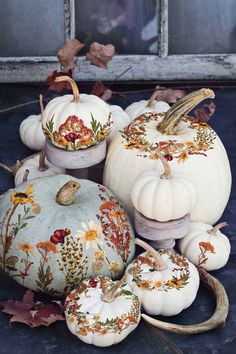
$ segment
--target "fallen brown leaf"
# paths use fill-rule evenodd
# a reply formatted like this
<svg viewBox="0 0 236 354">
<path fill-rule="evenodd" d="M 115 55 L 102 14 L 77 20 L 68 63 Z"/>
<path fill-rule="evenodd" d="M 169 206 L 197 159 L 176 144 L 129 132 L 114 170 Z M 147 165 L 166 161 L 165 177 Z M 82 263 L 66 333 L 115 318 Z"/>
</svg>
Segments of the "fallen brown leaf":
<svg viewBox="0 0 236 354">
<path fill-rule="evenodd" d="M 170 104 L 175 103 L 180 99 L 186 95 L 186 91 L 184 90 L 177 89 L 173 89 L 157 86 L 156 85 L 155 92 L 155 99 L 158 101 L 162 101 L 166 102 Z"/>
<path fill-rule="evenodd" d="M 216 105 L 212 102 L 209 103 L 211 104 L 204 104 L 202 108 L 198 108 L 194 110 L 194 114 L 196 118 L 197 118 L 202 122 L 207 122 L 214 113 L 216 108 Z"/>
<path fill-rule="evenodd" d="M 102 68 L 106 69 L 108 65 L 108 62 L 112 59 L 115 54 L 115 47 L 111 44 L 103 45 L 96 42 L 95 42 L 90 45 L 90 49 L 88 53 L 86 55 L 86 59 L 90 61 L 91 64 L 99 67 Z"/>
<path fill-rule="evenodd" d="M 76 60 L 75 58 L 83 47 L 85 46 L 85 44 L 76 39 L 72 39 L 74 40 L 68 40 L 64 45 L 62 48 L 60 48 L 57 54 L 58 59 L 63 68 L 63 71 L 67 72 L 74 69 L 76 65 Z"/>
<path fill-rule="evenodd" d="M 71 87 L 69 83 L 65 81 L 61 82 L 55 82 L 56 77 L 63 76 L 67 76 L 72 77 L 72 73 L 71 69 L 68 73 L 63 72 L 59 72 L 56 70 L 47 77 L 46 81 L 49 86 L 49 90 L 60 92 L 64 90 L 64 89 L 68 89 L 71 90 Z"/>
<path fill-rule="evenodd" d="M 117 96 L 121 94 L 119 92 L 115 92 L 110 89 L 104 85 L 101 81 L 96 81 L 92 89 L 91 95 L 92 94 L 98 96 L 98 97 L 107 102 L 112 96 Z"/>
</svg>

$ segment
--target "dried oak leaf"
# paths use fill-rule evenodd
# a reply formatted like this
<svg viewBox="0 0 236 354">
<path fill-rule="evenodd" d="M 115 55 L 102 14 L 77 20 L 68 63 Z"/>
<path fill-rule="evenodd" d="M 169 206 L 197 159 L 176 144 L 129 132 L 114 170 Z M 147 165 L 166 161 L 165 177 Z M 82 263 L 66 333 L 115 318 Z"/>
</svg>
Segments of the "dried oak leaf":
<svg viewBox="0 0 236 354">
<path fill-rule="evenodd" d="M 76 39 L 72 39 L 74 40 L 68 40 L 64 45 L 62 48 L 60 48 L 57 54 L 58 59 L 63 68 L 63 71 L 67 72 L 74 69 L 76 65 L 76 60 L 75 58 L 83 47 L 85 46 L 85 44 Z"/>
<path fill-rule="evenodd" d="M 95 95 L 104 100 L 105 101 L 107 101 L 112 97 L 113 91 L 108 88 L 100 81 L 96 81 L 92 89 L 92 90 L 91 94 Z"/>
<path fill-rule="evenodd" d="M 195 117 L 199 119 L 202 122 L 207 122 L 214 113 L 216 108 L 216 105 L 212 102 L 209 103 L 211 104 L 205 104 L 200 108 L 195 109 L 194 112 Z"/>
<path fill-rule="evenodd" d="M 65 89 L 71 89 L 71 87 L 69 83 L 65 81 L 61 82 L 55 82 L 56 77 L 63 76 L 67 76 L 72 77 L 72 73 L 71 69 L 68 73 L 63 72 L 59 72 L 56 70 L 55 70 L 47 77 L 46 82 L 49 86 L 49 90 L 60 92 L 64 90 Z"/>
<path fill-rule="evenodd" d="M 179 99 L 183 98 L 186 94 L 186 91 L 184 90 L 176 89 L 172 89 L 164 87 L 156 86 L 155 91 L 155 99 L 158 101 L 162 101 L 166 102 L 170 104 L 172 103 L 176 103 Z"/>
<path fill-rule="evenodd" d="M 90 49 L 88 53 L 86 55 L 86 59 L 90 61 L 91 64 L 99 67 L 102 68 L 106 69 L 108 65 L 108 62 L 112 59 L 115 54 L 115 47 L 111 44 L 103 45 L 96 42 L 95 42 L 90 45 Z"/>
<path fill-rule="evenodd" d="M 11 299 L 2 302 L 3 308 L 2 312 L 12 315 L 10 323 L 14 322 L 18 322 L 23 323 L 31 327 L 48 326 L 52 323 L 59 320 L 64 320 L 62 303 L 59 301 L 55 301 L 49 304 L 44 304 L 40 302 L 34 302 L 34 294 L 31 290 L 27 290 L 22 300 L 22 301 L 15 300 Z"/>
</svg>

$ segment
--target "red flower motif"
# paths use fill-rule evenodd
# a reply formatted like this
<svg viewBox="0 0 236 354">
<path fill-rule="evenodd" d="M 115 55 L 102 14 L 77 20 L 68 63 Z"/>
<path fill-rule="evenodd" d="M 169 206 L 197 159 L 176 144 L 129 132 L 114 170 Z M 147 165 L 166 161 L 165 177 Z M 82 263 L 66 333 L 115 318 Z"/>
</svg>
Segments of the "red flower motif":
<svg viewBox="0 0 236 354">
<path fill-rule="evenodd" d="M 163 156 L 165 157 L 167 161 L 172 161 L 173 160 L 173 156 L 171 154 L 167 154 Z"/>
<path fill-rule="evenodd" d="M 89 283 L 89 284 L 92 288 L 96 288 L 97 286 L 97 282 L 92 278 L 90 278 Z"/>
<path fill-rule="evenodd" d="M 64 241 L 64 238 L 72 232 L 70 230 L 66 228 L 67 229 L 59 229 L 53 232 L 55 233 L 51 236 L 50 241 L 55 244 L 62 243 L 63 245 Z"/>
</svg>

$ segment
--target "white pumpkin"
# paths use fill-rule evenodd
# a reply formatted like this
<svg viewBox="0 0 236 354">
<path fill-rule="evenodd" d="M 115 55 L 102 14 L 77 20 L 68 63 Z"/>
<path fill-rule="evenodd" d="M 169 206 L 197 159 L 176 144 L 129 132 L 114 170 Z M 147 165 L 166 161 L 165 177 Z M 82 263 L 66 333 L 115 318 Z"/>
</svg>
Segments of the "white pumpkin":
<svg viewBox="0 0 236 354">
<path fill-rule="evenodd" d="M 117 133 L 118 132 L 128 125 L 131 121 L 131 120 L 129 116 L 120 106 L 116 105 L 111 105 L 110 108 L 112 116 L 113 121 L 111 133 L 110 134 L 107 138 L 107 140 L 108 144 L 109 144 Z"/>
<path fill-rule="evenodd" d="M 143 100 L 136 102 L 133 103 L 127 107 L 125 111 L 127 112 L 131 119 L 132 120 L 144 113 L 151 112 L 159 113 L 168 111 L 170 107 L 169 104 L 163 101 L 158 101 L 156 100 L 156 96 L 158 93 L 157 89 L 150 98 L 149 100 Z"/>
<path fill-rule="evenodd" d="M 45 136 L 57 147 L 68 150 L 76 150 L 86 148 L 102 141 L 110 134 L 112 123 L 110 108 L 108 104 L 96 96 L 95 95 L 79 94 L 79 92 L 75 82 L 67 76 L 56 77 L 56 82 L 64 81 L 68 81 L 72 88 L 73 95 L 70 94 L 55 98 L 50 101 L 45 108 L 42 121 L 43 129 Z"/>
<path fill-rule="evenodd" d="M 163 222 L 164 222 L 181 218 L 192 211 L 197 199 L 197 193 L 194 185 L 188 175 L 179 172 L 171 173 L 170 166 L 166 159 L 161 154 L 159 155 L 164 167 L 164 173 L 153 171 L 144 172 L 137 177 L 131 192 L 131 197 L 134 207 L 143 215 L 148 218 Z"/>
<path fill-rule="evenodd" d="M 229 198 L 231 187 L 231 173 L 228 158 L 224 147 L 219 137 L 209 125 L 186 115 L 197 104 L 206 98 L 214 97 L 213 91 L 206 89 L 201 89 L 181 99 L 165 114 L 146 113 L 136 118 L 133 122 L 114 138 L 109 147 L 106 159 L 103 182 L 119 199 L 132 218 L 133 212 L 133 207 L 131 199 L 131 190 L 136 178 L 143 172 L 148 170 L 161 171 L 162 165 L 156 154 L 157 147 L 170 163 L 173 173 L 179 171 L 190 176 L 197 191 L 197 201 L 191 213 L 192 221 L 203 221 L 212 225 L 221 217 Z"/>
<path fill-rule="evenodd" d="M 183 256 L 166 250 L 162 252 L 160 249 L 159 254 L 160 260 L 158 265 L 155 258 L 148 252 L 143 253 L 140 255 L 128 266 L 126 271 L 127 275 L 126 281 L 132 290 L 139 298 L 143 308 L 146 313 L 152 315 L 159 315 L 170 316 L 178 314 L 192 304 L 196 297 L 199 286 L 199 275 L 196 267 Z"/>
<path fill-rule="evenodd" d="M 22 183 L 26 180 L 32 180 L 36 178 L 49 176 L 52 175 L 58 174 L 62 174 L 66 172 L 64 168 L 58 167 L 55 166 L 48 161 L 45 156 L 45 150 L 42 150 L 42 152 L 25 161 L 18 169 L 15 174 L 15 178 L 14 179 L 15 183 L 15 187 Z"/>
<path fill-rule="evenodd" d="M 185 255 L 188 259 L 196 265 L 203 267 L 206 271 L 216 270 L 222 268 L 228 261 L 230 253 L 230 243 L 228 239 L 219 229 L 227 225 L 226 223 L 221 223 L 213 227 L 209 225 L 202 222 L 193 222 L 190 226 L 191 228 L 189 233 L 183 238 L 179 241 L 178 245 L 181 253 Z"/>
<path fill-rule="evenodd" d="M 19 132 L 21 140 L 28 148 L 39 151 L 43 149 L 45 145 L 45 137 L 42 128 L 41 118 L 41 114 L 37 115 L 31 115 L 22 121 L 20 125 Z"/>
<path fill-rule="evenodd" d="M 129 286 L 122 283 L 122 281 L 114 282 L 107 276 L 102 276 L 92 279 L 82 281 L 79 287 L 71 292 L 68 296 L 65 302 L 65 312 L 67 324 L 70 331 L 85 343 L 92 344 L 96 346 L 105 347 L 121 342 L 124 339 L 137 327 L 141 317 L 140 310 L 140 302 L 137 296 L 132 293 Z"/>
</svg>

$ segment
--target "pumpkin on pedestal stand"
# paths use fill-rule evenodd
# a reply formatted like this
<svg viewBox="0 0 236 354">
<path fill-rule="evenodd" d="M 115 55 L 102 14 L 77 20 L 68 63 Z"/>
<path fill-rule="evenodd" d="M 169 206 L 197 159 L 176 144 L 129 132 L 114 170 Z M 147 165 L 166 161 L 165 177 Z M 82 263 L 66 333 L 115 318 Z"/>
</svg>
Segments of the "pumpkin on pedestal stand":
<svg viewBox="0 0 236 354">
<path fill-rule="evenodd" d="M 106 138 L 111 132 L 112 121 L 110 109 L 109 105 L 95 95 L 80 94 L 76 83 L 68 76 L 56 77 L 56 82 L 67 81 L 71 84 L 73 95 L 65 95 L 51 100 L 47 105 L 42 115 L 42 120 L 43 130 L 46 137 L 46 155 L 48 160 L 55 165 L 67 169 L 67 173 L 77 177 L 84 178 L 88 177 L 88 167 L 92 166 L 99 163 L 105 158 L 106 152 Z"/>
</svg>

